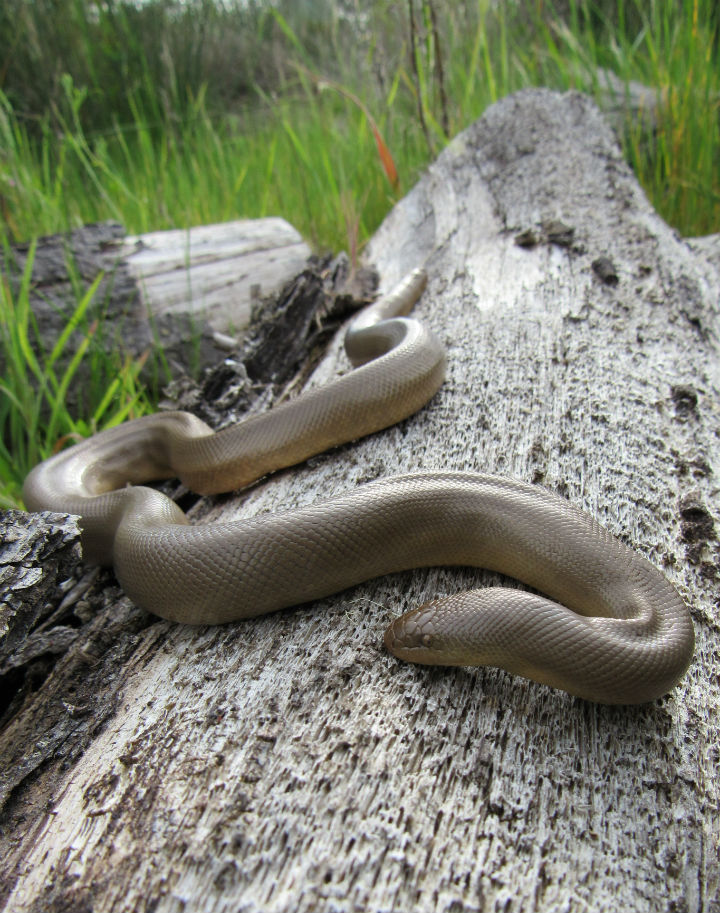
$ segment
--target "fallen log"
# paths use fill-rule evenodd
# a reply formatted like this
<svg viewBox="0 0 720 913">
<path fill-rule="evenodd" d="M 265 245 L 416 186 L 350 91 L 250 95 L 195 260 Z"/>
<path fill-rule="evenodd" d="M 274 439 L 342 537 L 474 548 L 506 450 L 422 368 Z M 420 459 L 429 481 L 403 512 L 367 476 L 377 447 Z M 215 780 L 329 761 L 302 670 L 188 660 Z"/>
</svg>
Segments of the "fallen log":
<svg viewBox="0 0 720 913">
<path fill-rule="evenodd" d="M 117 351 L 135 358 L 157 349 L 162 350 L 162 360 L 174 378 L 188 374 L 200 375 L 203 369 L 213 366 L 226 352 L 239 348 L 255 306 L 279 293 L 285 284 L 302 270 L 311 250 L 292 226 L 281 218 L 266 218 L 127 236 L 124 227 L 114 222 L 100 223 L 37 239 L 31 262 L 30 304 L 37 328 L 37 340 L 31 330 L 30 339 L 38 351 L 50 353 L 78 308 L 79 293 L 85 293 L 96 279 L 101 279 L 85 315 L 71 335 L 54 369 L 59 373 L 67 366 L 92 324 L 101 324 L 104 337 L 92 342 L 108 353 Z M 0 268 L 17 294 L 31 251 L 31 243 L 17 243 L 0 256 Z M 80 390 L 86 380 L 81 369 L 73 387 Z M 73 408 L 73 392 L 71 388 L 68 405 Z M 152 359 L 146 369 L 151 376 Z"/>
<path fill-rule="evenodd" d="M 93 617 L 86 639 L 94 662 L 81 672 L 66 659 L 3 728 L 2 770 L 17 770 L 43 738 L 52 739 L 48 705 L 65 701 L 70 722 L 56 751 L 7 789 L 2 821 L 2 896 L 8 909 L 348 911 L 352 910 L 715 909 L 719 889 L 717 752 L 720 691 L 717 609 L 718 329 L 719 271 L 703 246 L 681 240 L 651 209 L 596 107 L 583 95 L 530 89 L 500 102 L 450 144 L 410 194 L 396 206 L 367 248 L 386 288 L 412 268 L 425 263 L 430 283 L 416 310 L 448 346 L 448 380 L 426 409 L 396 427 L 327 453 L 234 497 L 197 500 L 188 510 L 194 522 L 211 522 L 307 503 L 384 475 L 420 469 L 479 470 L 514 476 L 559 491 L 664 570 L 691 608 L 697 637 L 695 660 L 684 679 L 665 699 L 633 708 L 597 706 L 491 668 L 437 669 L 400 664 L 382 650 L 381 633 L 393 615 L 432 596 L 502 580 L 475 570 L 433 568 L 393 575 L 295 610 L 227 626 L 201 629 L 168 624 L 139 612 L 119 593 Z M 338 340 L 308 383 L 321 383 L 348 367 Z"/>
</svg>

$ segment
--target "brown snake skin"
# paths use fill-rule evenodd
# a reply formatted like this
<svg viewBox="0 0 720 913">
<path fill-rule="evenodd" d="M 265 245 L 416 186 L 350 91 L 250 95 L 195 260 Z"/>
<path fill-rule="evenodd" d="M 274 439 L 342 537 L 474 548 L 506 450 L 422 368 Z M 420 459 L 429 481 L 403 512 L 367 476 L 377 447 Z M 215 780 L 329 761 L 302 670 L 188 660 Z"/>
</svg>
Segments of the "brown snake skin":
<svg viewBox="0 0 720 913">
<path fill-rule="evenodd" d="M 26 507 L 80 514 L 85 558 L 113 565 L 120 583 L 135 603 L 169 620 L 190 623 L 222 623 L 248 618 L 322 597 L 379 575 L 427 565 L 474 565 L 506 573 L 543 592 L 549 598 L 498 586 L 437 599 L 392 621 L 384 641 L 395 656 L 420 663 L 451 665 L 494 665 L 600 703 L 638 703 L 666 694 L 686 671 L 693 653 L 694 633 L 688 610 L 672 586 L 656 568 L 563 499 L 539 487 L 491 475 L 444 472 L 418 473 L 382 479 L 320 504 L 244 521 L 190 527 L 184 513 L 164 495 L 135 483 L 176 476 L 201 494 L 231 490 L 338 444 L 387 427 L 419 410 L 443 383 L 445 352 L 434 334 L 407 314 L 425 287 L 426 276 L 420 269 L 354 319 L 346 336 L 346 349 L 356 368 L 347 375 L 268 412 L 217 433 L 189 413 L 175 412 L 143 417 L 97 435 L 38 465 L 25 480 Z"/>
</svg>

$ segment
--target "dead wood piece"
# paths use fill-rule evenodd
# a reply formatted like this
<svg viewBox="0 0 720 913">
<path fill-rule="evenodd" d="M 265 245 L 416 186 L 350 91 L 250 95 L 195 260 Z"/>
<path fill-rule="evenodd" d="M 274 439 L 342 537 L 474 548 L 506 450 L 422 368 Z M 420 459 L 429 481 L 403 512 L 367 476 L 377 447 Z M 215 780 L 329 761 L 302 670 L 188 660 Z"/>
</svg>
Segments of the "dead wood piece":
<svg viewBox="0 0 720 913">
<path fill-rule="evenodd" d="M 0 511 L 0 671 L 7 666 L 14 651 L 20 647 L 33 629 L 49 616 L 63 593 L 64 585 L 80 561 L 79 530 L 76 518 L 58 514 L 29 515 L 19 510 Z"/>
<path fill-rule="evenodd" d="M 720 273 L 720 233 L 702 237 L 692 238 L 687 241 L 693 251 L 705 258 L 709 265 Z"/>
<path fill-rule="evenodd" d="M 254 307 L 244 340 L 235 355 L 207 370 L 199 383 L 183 377 L 166 388 L 162 408 L 190 410 L 213 427 L 223 427 L 241 420 L 243 416 L 268 406 L 278 398 L 297 394 L 321 358 L 329 341 L 345 319 L 371 300 L 377 285 L 377 275 L 373 270 L 363 267 L 353 269 L 346 255 L 311 257 L 300 272 L 284 286 L 278 294 L 261 300 Z"/>
<path fill-rule="evenodd" d="M 196 320 L 206 322 L 215 332 L 240 334 L 249 321 L 253 299 L 272 295 L 301 270 L 311 251 L 295 229 L 283 219 L 272 217 L 148 233 L 127 237 L 120 247 L 125 263 L 140 288 L 144 307 L 156 318 L 173 313 L 192 314 Z"/>
<path fill-rule="evenodd" d="M 122 225 L 110 222 L 86 226 L 67 233 L 39 238 L 33 257 L 30 299 L 39 335 L 31 340 L 37 352 L 50 352 L 78 306 L 78 288 L 85 292 L 99 276 L 103 276 L 84 315 L 53 368 L 59 374 L 67 367 L 84 337 L 91 336 L 91 345 L 122 365 L 123 358 L 154 354 L 144 364 L 142 378 L 148 384 L 157 384 L 157 374 L 169 369 L 172 376 L 197 375 L 240 345 L 255 297 L 272 295 L 301 270 L 311 251 L 291 225 L 279 218 L 239 221 L 198 228 L 151 233 L 126 238 Z M 11 247 L 7 258 L 0 252 L 0 270 L 8 275 L 13 291 L 17 294 L 32 246 L 26 242 Z M 81 363 L 67 397 L 68 410 L 82 412 L 85 407 L 80 399 L 90 380 L 88 361 Z"/>
<path fill-rule="evenodd" d="M 496 575 L 465 568 L 429 568 L 376 580 L 300 609 L 213 629 L 138 623 L 135 634 L 117 634 L 115 618 L 130 610 L 125 598 L 103 608 L 90 624 L 112 635 L 88 677 L 93 698 L 75 704 L 66 689 L 83 681 L 61 660 L 30 706 L 23 707 L 2 734 L 16 749 L 1 769 L 24 769 L 9 795 L 3 826 L 3 896 L 12 911 L 91 908 L 97 913 L 138 910 L 348 911 L 426 910 L 430 913 L 582 909 L 716 911 L 720 887 L 718 856 L 720 653 L 717 595 L 720 377 L 719 272 L 654 214 L 597 107 L 582 94 L 529 90 L 502 100 L 450 144 L 379 229 L 366 250 L 386 290 L 412 268 L 425 264 L 430 284 L 415 310 L 447 344 L 448 379 L 430 405 L 407 421 L 254 486 L 241 496 L 199 500 L 189 511 L 194 522 L 238 519 L 311 502 L 383 475 L 423 469 L 489 471 L 545 484 L 587 510 L 666 572 L 690 606 L 698 634 L 695 660 L 682 682 L 663 701 L 632 708 L 594 706 L 494 669 L 432 669 L 398 663 L 382 650 L 382 632 L 394 614 L 437 594 L 504 581 Z M 61 742 L 32 715 L 61 696 L 80 711 L 62 717 Z M 308 383 L 323 383 L 349 368 L 338 337 Z M 552 243 L 544 231 L 556 220 L 574 229 L 568 244 Z M 62 755 L 32 752 L 38 730 Z M 604 282 L 593 265 L 605 256 L 618 281 Z M 539 243 L 519 247 L 514 238 L 531 230 Z"/>
</svg>

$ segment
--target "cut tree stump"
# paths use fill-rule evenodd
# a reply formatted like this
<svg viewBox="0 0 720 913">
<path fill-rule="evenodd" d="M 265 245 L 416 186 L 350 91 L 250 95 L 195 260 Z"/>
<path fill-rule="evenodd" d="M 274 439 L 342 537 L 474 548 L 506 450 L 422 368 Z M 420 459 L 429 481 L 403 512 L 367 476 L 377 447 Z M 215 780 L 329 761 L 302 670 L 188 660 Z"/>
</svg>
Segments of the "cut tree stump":
<svg viewBox="0 0 720 913">
<path fill-rule="evenodd" d="M 663 569 L 690 605 L 698 641 L 691 669 L 671 694 L 651 704 L 626 708 L 594 705 L 494 669 L 437 669 L 400 663 L 383 650 L 382 633 L 392 616 L 433 596 L 503 579 L 474 569 L 434 568 L 383 577 L 300 609 L 217 628 L 175 626 L 139 612 L 118 590 L 83 597 L 94 613 L 71 649 L 4 725 L 0 755 L 7 788 L 2 821 L 2 895 L 8 910 L 178 911 L 519 911 L 598 910 L 718 912 L 720 642 L 717 526 L 720 406 L 717 260 L 677 236 L 651 209 L 596 106 L 582 94 L 529 90 L 503 100 L 454 140 L 378 231 L 366 251 L 386 288 L 412 268 L 425 263 L 430 285 L 415 310 L 443 339 L 448 349 L 448 380 L 427 408 L 399 425 L 283 472 L 238 496 L 197 500 L 188 513 L 203 524 L 311 502 L 381 476 L 419 469 L 481 470 L 510 475 L 558 490 Z M 311 380 L 320 384 L 348 367 L 337 340 Z"/>
</svg>

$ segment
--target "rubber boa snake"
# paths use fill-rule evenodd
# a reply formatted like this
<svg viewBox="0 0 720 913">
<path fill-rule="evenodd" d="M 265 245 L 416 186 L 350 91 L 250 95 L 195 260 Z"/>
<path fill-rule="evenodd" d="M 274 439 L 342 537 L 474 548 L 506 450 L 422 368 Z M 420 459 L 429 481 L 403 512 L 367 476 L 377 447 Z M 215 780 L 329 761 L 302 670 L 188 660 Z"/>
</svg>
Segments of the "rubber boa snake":
<svg viewBox="0 0 720 913">
<path fill-rule="evenodd" d="M 168 497 L 137 483 L 177 476 L 191 489 L 206 494 L 241 488 L 271 471 L 301 462 L 313 454 L 392 425 L 421 408 L 443 384 L 445 349 L 427 327 L 407 315 L 425 288 L 426 273 L 416 269 L 393 291 L 355 316 L 344 340 L 354 370 L 274 409 L 216 433 L 190 413 L 174 412 L 142 417 L 96 435 L 41 463 L 27 476 L 23 494 L 27 508 L 80 514 L 85 560 L 113 565 L 118 579 L 132 601 L 165 619 L 192 624 L 230 622 L 318 599 L 379 575 L 429 565 L 475 565 L 511 575 L 546 595 L 496 587 L 436 599 L 395 619 L 385 633 L 385 644 L 399 659 L 445 665 L 494 665 L 596 702 L 635 703 L 654 699 L 670 690 L 688 668 L 694 645 L 693 627 L 687 608 L 665 577 L 648 561 L 613 537 L 587 514 L 543 488 L 499 476 L 453 472 L 426 472 L 381 479 L 319 504 L 242 521 L 190 526 L 183 512 Z"/>
</svg>

